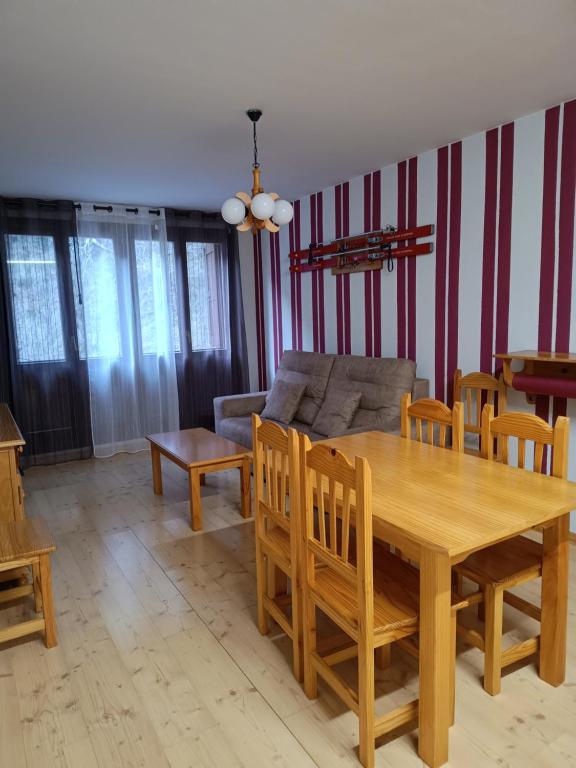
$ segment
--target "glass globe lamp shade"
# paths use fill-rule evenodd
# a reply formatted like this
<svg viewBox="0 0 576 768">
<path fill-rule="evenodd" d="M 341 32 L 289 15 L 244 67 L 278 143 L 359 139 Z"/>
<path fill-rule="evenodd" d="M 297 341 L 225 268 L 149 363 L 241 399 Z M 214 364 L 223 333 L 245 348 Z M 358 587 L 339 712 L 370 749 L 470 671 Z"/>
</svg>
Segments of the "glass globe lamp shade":
<svg viewBox="0 0 576 768">
<path fill-rule="evenodd" d="M 280 199 L 275 202 L 274 206 L 273 221 L 280 226 L 288 224 L 292 219 L 294 214 L 292 205 L 288 201 Z"/>
<path fill-rule="evenodd" d="M 267 193 L 260 193 L 255 195 L 251 203 L 251 210 L 253 215 L 260 220 L 265 220 L 271 217 L 274 212 L 275 206 L 274 200 Z"/>
<path fill-rule="evenodd" d="M 221 213 L 224 220 L 231 225 L 236 225 L 241 223 L 244 219 L 246 215 L 246 211 L 244 203 L 239 199 L 235 197 L 226 200 L 222 206 Z"/>
</svg>

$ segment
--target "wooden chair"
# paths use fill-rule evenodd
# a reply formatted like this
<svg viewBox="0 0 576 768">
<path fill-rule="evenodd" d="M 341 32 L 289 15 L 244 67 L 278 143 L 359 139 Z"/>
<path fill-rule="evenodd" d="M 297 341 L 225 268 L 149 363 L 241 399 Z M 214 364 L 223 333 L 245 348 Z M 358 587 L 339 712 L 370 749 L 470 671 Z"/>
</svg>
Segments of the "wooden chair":
<svg viewBox="0 0 576 768">
<path fill-rule="evenodd" d="M 304 535 L 303 568 L 303 609 L 304 683 L 306 694 L 311 698 L 317 697 L 317 674 L 321 675 L 343 701 L 358 715 L 360 723 L 360 760 L 364 766 L 373 766 L 375 738 L 417 718 L 417 699 L 376 720 L 374 712 L 375 683 L 374 656 L 375 649 L 418 632 L 417 573 L 411 576 L 412 567 L 387 552 L 388 561 L 374 578 L 372 551 L 371 474 L 367 459 L 357 458 L 354 466 L 339 452 L 326 445 L 312 447 L 307 436 L 300 434 L 300 456 Z M 317 607 L 329 617 L 352 642 L 343 648 L 321 656 L 317 649 L 316 616 Z M 359 691 L 355 691 L 334 671 L 334 666 L 358 655 Z M 356 536 L 356 563 L 352 564 L 349 554 L 351 514 L 355 516 Z M 316 526 L 314 511 L 315 496 L 318 510 Z M 340 536 L 337 517 L 341 516 Z M 356 510 L 350 511 L 353 498 Z"/>
<path fill-rule="evenodd" d="M 0 629 L 0 643 L 40 632 L 44 633 L 44 641 L 47 648 L 53 648 L 57 643 L 52 591 L 50 555 L 57 547 L 43 522 L 39 519 L 25 519 L 0 523 L 0 573 L 14 569 L 31 568 L 33 582 L 0 591 L 0 604 L 5 604 L 14 600 L 33 594 L 36 613 L 42 613 L 42 616 Z"/>
<path fill-rule="evenodd" d="M 506 590 L 539 578 L 542 574 L 542 544 L 524 536 L 519 536 L 477 552 L 455 567 L 457 573 L 479 585 L 484 593 L 485 637 L 472 630 L 458 626 L 458 631 L 466 641 L 484 651 L 484 689 L 493 696 L 500 692 L 502 668 L 533 654 L 539 649 L 539 637 L 534 637 L 502 650 L 503 602 L 508 604 L 536 620 L 541 621 L 541 608 Z M 509 437 L 518 438 L 518 467 L 524 469 L 526 462 L 526 441 L 534 443 L 533 471 L 541 472 L 545 445 L 553 449 L 552 474 L 564 480 L 567 476 L 569 421 L 566 417 L 558 417 L 554 428 L 537 416 L 527 413 L 507 412 L 495 418 L 493 404 L 485 404 L 482 414 L 481 447 L 483 458 L 493 460 L 495 438 L 497 443 L 497 459 L 508 465 L 509 458 Z"/>
<path fill-rule="evenodd" d="M 268 634 L 268 614 L 272 617 L 292 640 L 293 648 L 293 669 L 296 679 L 302 681 L 301 638 L 301 613 L 298 568 L 299 536 L 299 508 L 300 496 L 299 485 L 298 434 L 291 428 L 287 433 L 276 423 L 268 421 L 262 422 L 258 415 L 252 415 L 253 440 L 254 501 L 255 505 L 257 593 L 259 630 L 263 634 Z M 276 568 L 291 580 L 291 594 L 276 595 Z M 290 618 L 285 611 L 286 603 L 292 608 Z"/>
<path fill-rule="evenodd" d="M 457 369 L 454 374 L 454 401 L 461 401 L 464 405 L 464 432 L 476 435 L 480 438 L 481 430 L 481 418 L 483 403 L 495 405 L 495 411 L 497 416 L 505 412 L 507 403 L 507 391 L 502 374 L 498 379 L 489 374 L 481 372 L 473 372 L 463 376 L 461 370 Z M 480 455 L 480 450 L 465 446 L 465 452 L 474 455 Z"/>
<path fill-rule="evenodd" d="M 452 410 L 440 401 L 427 398 L 417 400 L 412 403 L 410 393 L 406 393 L 402 396 L 401 405 L 401 437 L 413 439 L 412 419 L 415 421 L 416 440 L 423 443 L 423 422 L 426 426 L 426 441 L 431 445 L 436 444 L 440 447 L 446 447 L 447 429 L 451 428 L 451 446 L 453 450 L 463 452 L 464 424 L 462 403 L 456 401 Z M 435 434 L 437 434 L 437 442 L 435 442 Z"/>
</svg>

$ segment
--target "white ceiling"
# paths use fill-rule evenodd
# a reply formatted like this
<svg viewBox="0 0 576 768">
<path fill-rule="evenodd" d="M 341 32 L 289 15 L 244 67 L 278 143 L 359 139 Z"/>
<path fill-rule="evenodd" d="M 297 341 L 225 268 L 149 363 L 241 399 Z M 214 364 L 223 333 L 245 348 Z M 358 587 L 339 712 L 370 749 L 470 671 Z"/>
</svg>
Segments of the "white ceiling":
<svg viewBox="0 0 576 768">
<path fill-rule="evenodd" d="M 261 106 L 260 147 L 264 187 L 290 199 L 576 96 L 576 2 L 570 0 L 186 0 L 0 0 L 0 193 L 217 209 L 225 196 L 250 187 L 251 127 L 243 111 L 250 106 Z"/>
</svg>

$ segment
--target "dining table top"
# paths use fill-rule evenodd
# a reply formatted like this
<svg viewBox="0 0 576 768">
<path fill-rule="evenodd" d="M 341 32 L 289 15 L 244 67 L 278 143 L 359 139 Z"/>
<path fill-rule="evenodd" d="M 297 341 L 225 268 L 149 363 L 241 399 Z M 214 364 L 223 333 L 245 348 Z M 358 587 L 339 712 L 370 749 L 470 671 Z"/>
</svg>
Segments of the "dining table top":
<svg viewBox="0 0 576 768">
<path fill-rule="evenodd" d="M 371 466 L 374 535 L 401 546 L 403 541 L 411 542 L 417 549 L 423 547 L 447 554 L 454 563 L 464 559 L 470 553 L 556 519 L 576 508 L 576 483 L 504 465 L 497 462 L 381 432 L 374 431 L 329 438 L 323 442 L 338 449 L 353 462 L 355 456 L 365 457 Z"/>
</svg>

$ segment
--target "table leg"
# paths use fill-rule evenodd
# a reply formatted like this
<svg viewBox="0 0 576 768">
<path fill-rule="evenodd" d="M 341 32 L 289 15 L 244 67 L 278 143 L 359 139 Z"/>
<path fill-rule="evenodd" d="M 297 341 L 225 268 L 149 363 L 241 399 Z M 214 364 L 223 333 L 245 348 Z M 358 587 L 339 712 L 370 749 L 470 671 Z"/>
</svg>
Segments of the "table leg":
<svg viewBox="0 0 576 768">
<path fill-rule="evenodd" d="M 153 445 L 151 445 L 152 474 L 154 495 L 162 495 L 163 491 L 161 465 L 161 455 L 159 450 Z"/>
<path fill-rule="evenodd" d="M 450 716 L 450 655 L 452 651 L 451 634 L 451 566 L 447 554 L 423 549 L 420 564 L 420 644 L 419 677 L 420 692 L 419 703 L 419 755 L 430 768 L 437 768 L 448 761 L 448 747 Z"/>
<path fill-rule="evenodd" d="M 565 681 L 566 661 L 568 595 L 569 533 L 569 514 L 555 520 L 553 525 L 544 529 L 543 540 L 543 557 L 542 580 L 540 653 L 539 676 L 553 686 L 560 686 Z"/>
<path fill-rule="evenodd" d="M 243 518 L 249 518 L 251 515 L 251 474 L 250 469 L 251 465 L 250 460 L 247 456 L 243 461 L 242 465 L 240 468 L 241 490 L 241 514 Z"/>
<path fill-rule="evenodd" d="M 191 524 L 193 530 L 196 531 L 202 530 L 202 512 L 201 503 L 200 480 L 200 471 L 194 467 L 189 470 L 189 486 L 190 502 Z"/>
<path fill-rule="evenodd" d="M 45 633 L 44 640 L 46 648 L 51 648 L 57 645 L 56 633 L 55 614 L 53 600 L 50 555 L 45 554 L 40 556 L 39 561 L 39 574 L 42 596 L 42 605 L 45 623 Z"/>
<path fill-rule="evenodd" d="M 201 486 L 205 485 L 206 481 L 206 478 L 205 473 L 201 473 L 200 476 L 200 484 Z"/>
</svg>

